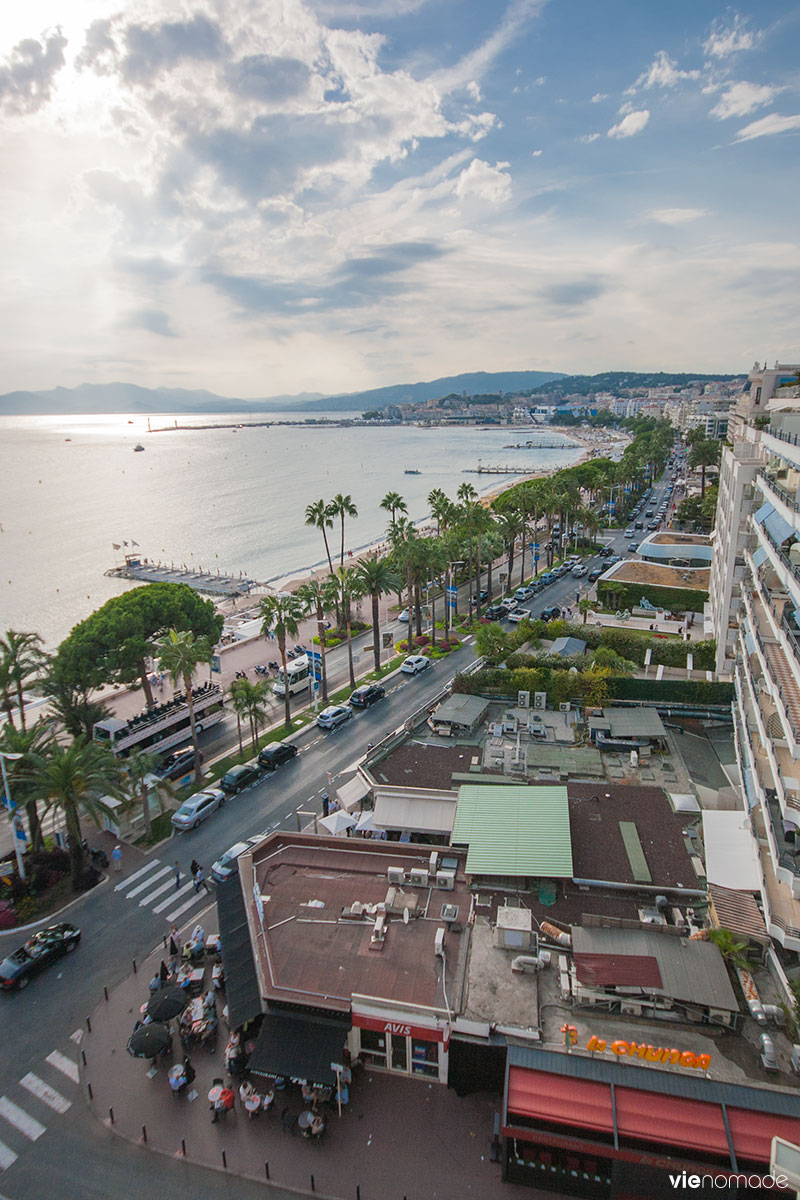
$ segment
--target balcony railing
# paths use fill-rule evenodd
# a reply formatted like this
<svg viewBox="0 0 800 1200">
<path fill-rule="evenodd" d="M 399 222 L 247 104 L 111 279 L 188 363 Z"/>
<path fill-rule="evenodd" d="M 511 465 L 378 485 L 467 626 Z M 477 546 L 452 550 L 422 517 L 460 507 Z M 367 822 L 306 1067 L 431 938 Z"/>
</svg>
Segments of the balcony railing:
<svg viewBox="0 0 800 1200">
<path fill-rule="evenodd" d="M 800 437 L 797 433 L 793 434 L 778 428 L 770 425 L 766 429 L 766 433 L 780 440 L 792 445 L 796 446 L 800 445 Z"/>
<path fill-rule="evenodd" d="M 779 496 L 783 502 L 795 512 L 800 514 L 800 504 L 797 499 L 778 484 L 778 482 L 764 470 L 760 469 L 756 473 L 759 478 L 767 484 L 767 486 Z"/>
<path fill-rule="evenodd" d="M 782 546 L 771 534 L 764 524 L 760 524 L 759 529 L 766 539 L 774 549 L 781 560 L 783 564 L 793 577 L 800 583 L 800 566 L 794 564 L 786 553 Z"/>
<path fill-rule="evenodd" d="M 751 627 L 765 663 L 766 671 L 769 677 L 769 693 L 776 694 L 780 701 L 780 705 L 776 704 L 790 729 L 796 745 L 800 745 L 800 729 L 792 717 L 789 706 L 790 702 L 782 685 L 770 668 L 771 666 L 764 640 L 759 629 L 757 617 L 753 607 L 755 598 L 751 589 L 746 584 L 743 589 L 747 600 L 747 607 Z M 774 646 L 779 646 L 778 642 L 773 642 Z"/>
</svg>

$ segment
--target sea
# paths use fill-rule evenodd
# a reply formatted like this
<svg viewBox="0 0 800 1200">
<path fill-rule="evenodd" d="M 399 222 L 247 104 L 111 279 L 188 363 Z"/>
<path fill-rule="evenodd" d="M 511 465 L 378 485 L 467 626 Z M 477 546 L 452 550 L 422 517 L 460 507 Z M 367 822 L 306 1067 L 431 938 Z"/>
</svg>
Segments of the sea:
<svg viewBox="0 0 800 1200">
<path fill-rule="evenodd" d="M 76 623 L 132 584 L 103 575 L 133 549 L 152 560 L 238 575 L 268 583 L 325 563 L 321 532 L 304 524 L 306 505 L 342 493 L 351 495 L 359 516 L 346 522 L 346 552 L 374 543 L 384 537 L 389 518 L 379 505 L 387 491 L 403 495 L 411 519 L 420 523 L 428 514 L 427 495 L 437 487 L 453 498 L 460 484 L 468 480 L 482 494 L 513 482 L 509 477 L 466 473 L 482 464 L 519 465 L 523 474 L 570 465 L 583 453 L 579 444 L 557 449 L 504 449 L 535 435 L 508 427 L 458 428 L 401 426 L 337 427 L 302 424 L 248 425 L 255 420 L 298 422 L 298 413 L 270 414 L 268 418 L 225 413 L 217 416 L 154 415 L 142 415 L 17 416 L 0 418 L 0 630 L 37 631 L 52 650 Z M 338 526 L 329 533 L 334 559 L 339 551 Z M 345 413 L 316 413 L 314 417 L 341 420 Z"/>
</svg>

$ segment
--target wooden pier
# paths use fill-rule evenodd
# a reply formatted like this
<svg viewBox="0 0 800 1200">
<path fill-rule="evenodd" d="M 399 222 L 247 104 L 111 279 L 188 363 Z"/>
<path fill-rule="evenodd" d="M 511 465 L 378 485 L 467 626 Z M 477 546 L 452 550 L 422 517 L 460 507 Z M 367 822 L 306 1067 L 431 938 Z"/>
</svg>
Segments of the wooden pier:
<svg viewBox="0 0 800 1200">
<path fill-rule="evenodd" d="M 531 465 L 518 466 L 485 465 L 480 464 L 475 468 L 466 468 L 463 473 L 471 473 L 497 475 L 527 475 L 531 473 Z"/>
<path fill-rule="evenodd" d="M 247 594 L 254 588 L 259 586 L 257 582 L 242 575 L 236 576 L 206 572 L 201 568 L 178 567 L 148 560 L 139 555 L 126 555 L 124 564 L 110 569 L 104 572 L 105 576 L 133 580 L 145 583 L 183 583 L 197 591 L 214 596 L 232 598 Z"/>
</svg>

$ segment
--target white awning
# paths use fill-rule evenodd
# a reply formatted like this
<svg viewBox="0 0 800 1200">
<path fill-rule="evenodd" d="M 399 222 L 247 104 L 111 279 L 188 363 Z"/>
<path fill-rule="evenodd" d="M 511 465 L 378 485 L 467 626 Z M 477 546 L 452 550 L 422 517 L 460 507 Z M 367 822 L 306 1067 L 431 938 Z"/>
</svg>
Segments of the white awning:
<svg viewBox="0 0 800 1200">
<path fill-rule="evenodd" d="M 705 847 L 706 873 L 709 882 L 735 890 L 758 892 L 761 886 L 761 874 L 756 843 L 748 815 L 742 810 L 728 811 L 704 810 L 703 815 L 703 839 Z"/>
<path fill-rule="evenodd" d="M 375 789 L 374 828 L 397 831 L 444 834 L 449 837 L 452 832 L 458 797 L 457 792 L 429 791 L 425 789 L 411 789 L 382 787 Z"/>
<path fill-rule="evenodd" d="M 336 789 L 336 796 L 341 809 L 350 812 L 359 807 L 360 803 L 369 793 L 371 789 L 369 783 L 358 773 L 357 775 Z"/>
</svg>

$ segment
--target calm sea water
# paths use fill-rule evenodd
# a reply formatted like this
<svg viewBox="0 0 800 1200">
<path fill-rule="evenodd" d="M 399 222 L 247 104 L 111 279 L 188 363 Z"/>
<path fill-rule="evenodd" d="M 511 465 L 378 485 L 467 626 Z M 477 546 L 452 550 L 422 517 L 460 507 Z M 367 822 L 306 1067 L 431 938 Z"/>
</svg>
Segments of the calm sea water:
<svg viewBox="0 0 800 1200">
<path fill-rule="evenodd" d="M 147 434 L 147 418 L 118 416 L 0 417 L 0 629 L 35 630 L 53 647 L 76 623 L 129 585 L 102 574 L 122 558 L 111 544 L 135 540 L 146 557 L 268 580 L 322 561 L 324 553 L 320 532 L 303 524 L 306 504 L 342 492 L 351 494 L 360 516 L 346 524 L 346 548 L 355 549 L 383 537 L 389 517 L 378 504 L 390 489 L 403 494 L 412 520 L 420 520 L 428 514 L 427 495 L 436 486 L 452 496 L 466 479 L 480 491 L 493 490 L 503 479 L 463 473 L 480 462 L 518 464 L 532 470 L 563 466 L 575 461 L 581 449 L 503 450 L 519 438 L 512 429 L 326 428 L 287 426 L 233 430 L 187 430 Z M 253 419 L 228 415 L 178 418 L 182 425 Z M 175 417 L 151 416 L 152 427 L 172 425 Z M 137 441 L 145 445 L 145 453 L 132 452 Z M 419 469 L 420 475 L 404 475 L 405 468 Z M 334 529 L 331 548 L 339 545 Z"/>
</svg>

